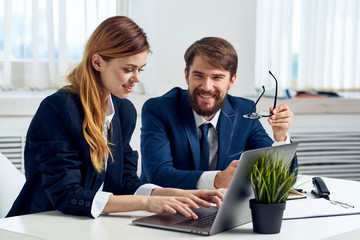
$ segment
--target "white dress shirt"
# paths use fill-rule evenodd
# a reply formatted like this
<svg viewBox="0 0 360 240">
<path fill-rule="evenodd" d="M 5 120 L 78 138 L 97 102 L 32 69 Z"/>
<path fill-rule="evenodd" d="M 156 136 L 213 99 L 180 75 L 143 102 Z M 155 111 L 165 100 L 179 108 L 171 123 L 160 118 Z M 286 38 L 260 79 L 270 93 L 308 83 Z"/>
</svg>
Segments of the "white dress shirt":
<svg viewBox="0 0 360 240">
<path fill-rule="evenodd" d="M 91 213 L 94 218 L 96 218 L 101 214 L 107 203 L 110 195 L 114 195 L 112 193 L 103 191 L 103 187 L 104 183 L 102 183 L 93 200 L 91 209 Z M 106 112 L 110 113 L 105 117 L 104 131 L 103 136 L 105 140 L 107 140 L 107 136 L 108 130 L 109 130 L 111 125 L 110 125 L 114 115 L 114 107 L 111 96 L 109 96 L 108 99 L 108 111 Z M 147 195 L 149 196 L 154 188 L 160 188 L 159 186 L 152 184 L 143 184 L 138 188 L 134 194 L 135 195 Z M 107 168 L 107 156 L 105 156 L 105 172 Z"/>
<path fill-rule="evenodd" d="M 199 115 L 194 111 L 193 112 L 198 133 L 200 140 L 201 134 L 200 125 L 207 123 L 211 123 L 212 126 L 209 129 L 208 135 L 210 151 L 209 166 L 209 171 L 205 171 L 200 177 L 197 183 L 197 189 L 217 189 L 214 187 L 214 183 L 216 175 L 219 170 L 216 170 L 217 163 L 218 141 L 217 124 L 221 110 L 220 109 L 210 121 L 206 121 L 203 117 Z M 290 143 L 289 137 L 284 141 L 274 141 L 272 146 L 276 146 L 288 143 Z"/>
</svg>

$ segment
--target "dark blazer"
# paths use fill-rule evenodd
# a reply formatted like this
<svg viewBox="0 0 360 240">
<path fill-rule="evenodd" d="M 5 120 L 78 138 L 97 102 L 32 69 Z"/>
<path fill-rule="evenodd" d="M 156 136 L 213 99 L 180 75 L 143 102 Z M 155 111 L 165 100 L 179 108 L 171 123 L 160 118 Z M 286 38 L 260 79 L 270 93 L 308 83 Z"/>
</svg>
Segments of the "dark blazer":
<svg viewBox="0 0 360 240">
<path fill-rule="evenodd" d="M 94 196 L 104 181 L 104 191 L 111 192 L 115 194 L 133 194 L 142 183 L 137 176 L 137 165 L 138 153 L 131 148 L 129 144 L 136 122 L 136 110 L 130 101 L 112 96 L 115 112 L 112 122 L 111 139 L 111 151 L 115 162 L 109 158 L 107 171 L 100 174 L 96 172 L 91 162 L 89 148 L 82 131 L 82 124 L 84 117 L 81 103 L 77 95 L 60 90 L 42 101 L 29 127 L 26 138 L 25 155 L 25 166 L 26 182 L 7 216 L 13 216 L 57 209 L 66 214 L 92 216 L 90 212 Z"/>
<path fill-rule="evenodd" d="M 149 99 L 144 105 L 142 111 L 141 145 L 142 165 L 142 171 L 141 180 L 154 183 L 166 187 L 175 187 L 187 189 L 196 189 L 196 185 L 203 171 L 199 170 L 200 164 L 200 156 L 199 139 L 193 112 L 188 102 L 188 92 L 179 88 L 174 88 L 161 97 Z M 227 99 L 219 117 L 217 129 L 218 137 L 218 155 L 217 170 L 225 170 L 231 161 L 239 159 L 243 151 L 264 147 L 272 146 L 273 141 L 267 134 L 261 124 L 258 120 L 251 120 L 243 118 L 243 114 L 248 114 L 253 105 L 253 101 L 242 98 L 228 95 Z M 292 168 L 297 167 L 297 161 L 295 157 Z"/>
</svg>

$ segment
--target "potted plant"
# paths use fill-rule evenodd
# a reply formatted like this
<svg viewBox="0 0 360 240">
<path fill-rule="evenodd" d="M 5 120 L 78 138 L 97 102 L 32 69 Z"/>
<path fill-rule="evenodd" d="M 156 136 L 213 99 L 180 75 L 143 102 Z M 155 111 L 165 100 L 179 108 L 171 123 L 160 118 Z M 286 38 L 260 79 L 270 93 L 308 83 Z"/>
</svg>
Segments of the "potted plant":
<svg viewBox="0 0 360 240">
<path fill-rule="evenodd" d="M 270 234 L 279 233 L 281 228 L 283 213 L 286 204 L 286 200 L 295 181 L 297 169 L 292 172 L 290 170 L 291 161 L 285 163 L 284 156 L 280 155 L 276 152 L 267 152 L 258 162 L 254 164 L 253 169 L 250 175 L 251 184 L 254 192 L 255 198 L 250 200 L 250 206 L 252 215 L 253 227 L 254 232 Z"/>
</svg>

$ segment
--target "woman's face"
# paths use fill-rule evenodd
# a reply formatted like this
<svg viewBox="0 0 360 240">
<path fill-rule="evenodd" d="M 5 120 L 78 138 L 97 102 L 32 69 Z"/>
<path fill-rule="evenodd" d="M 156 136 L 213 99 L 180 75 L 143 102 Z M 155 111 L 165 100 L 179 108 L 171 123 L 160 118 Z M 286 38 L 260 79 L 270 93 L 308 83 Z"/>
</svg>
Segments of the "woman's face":
<svg viewBox="0 0 360 240">
<path fill-rule="evenodd" d="M 100 76 L 104 86 L 106 92 L 110 93 L 120 98 L 127 98 L 132 91 L 135 83 L 140 82 L 140 74 L 146 64 L 147 54 L 148 56 L 148 51 L 145 51 L 128 57 L 120 58 L 115 58 L 108 61 L 103 60 L 100 55 L 96 54 L 92 57 L 92 62 L 95 69 L 100 72 Z"/>
</svg>

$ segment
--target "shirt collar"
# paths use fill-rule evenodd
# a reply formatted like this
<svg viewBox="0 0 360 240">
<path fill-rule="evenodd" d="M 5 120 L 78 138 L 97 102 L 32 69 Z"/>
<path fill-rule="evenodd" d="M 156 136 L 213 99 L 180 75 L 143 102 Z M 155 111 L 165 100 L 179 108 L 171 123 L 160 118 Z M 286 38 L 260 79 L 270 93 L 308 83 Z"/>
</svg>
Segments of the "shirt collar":
<svg viewBox="0 0 360 240">
<path fill-rule="evenodd" d="M 204 117 L 198 114 L 193 110 L 193 112 L 197 128 L 204 123 L 211 123 L 215 130 L 216 130 L 217 124 L 219 118 L 220 112 L 222 110 L 218 110 L 214 116 L 210 121 L 207 121 L 203 118 Z"/>
<path fill-rule="evenodd" d="M 113 103 L 111 95 L 109 95 L 109 97 L 107 99 L 107 115 L 105 117 L 105 121 L 104 125 L 105 129 L 110 129 L 110 125 L 114 115 L 114 111 L 115 112 Z"/>
</svg>

